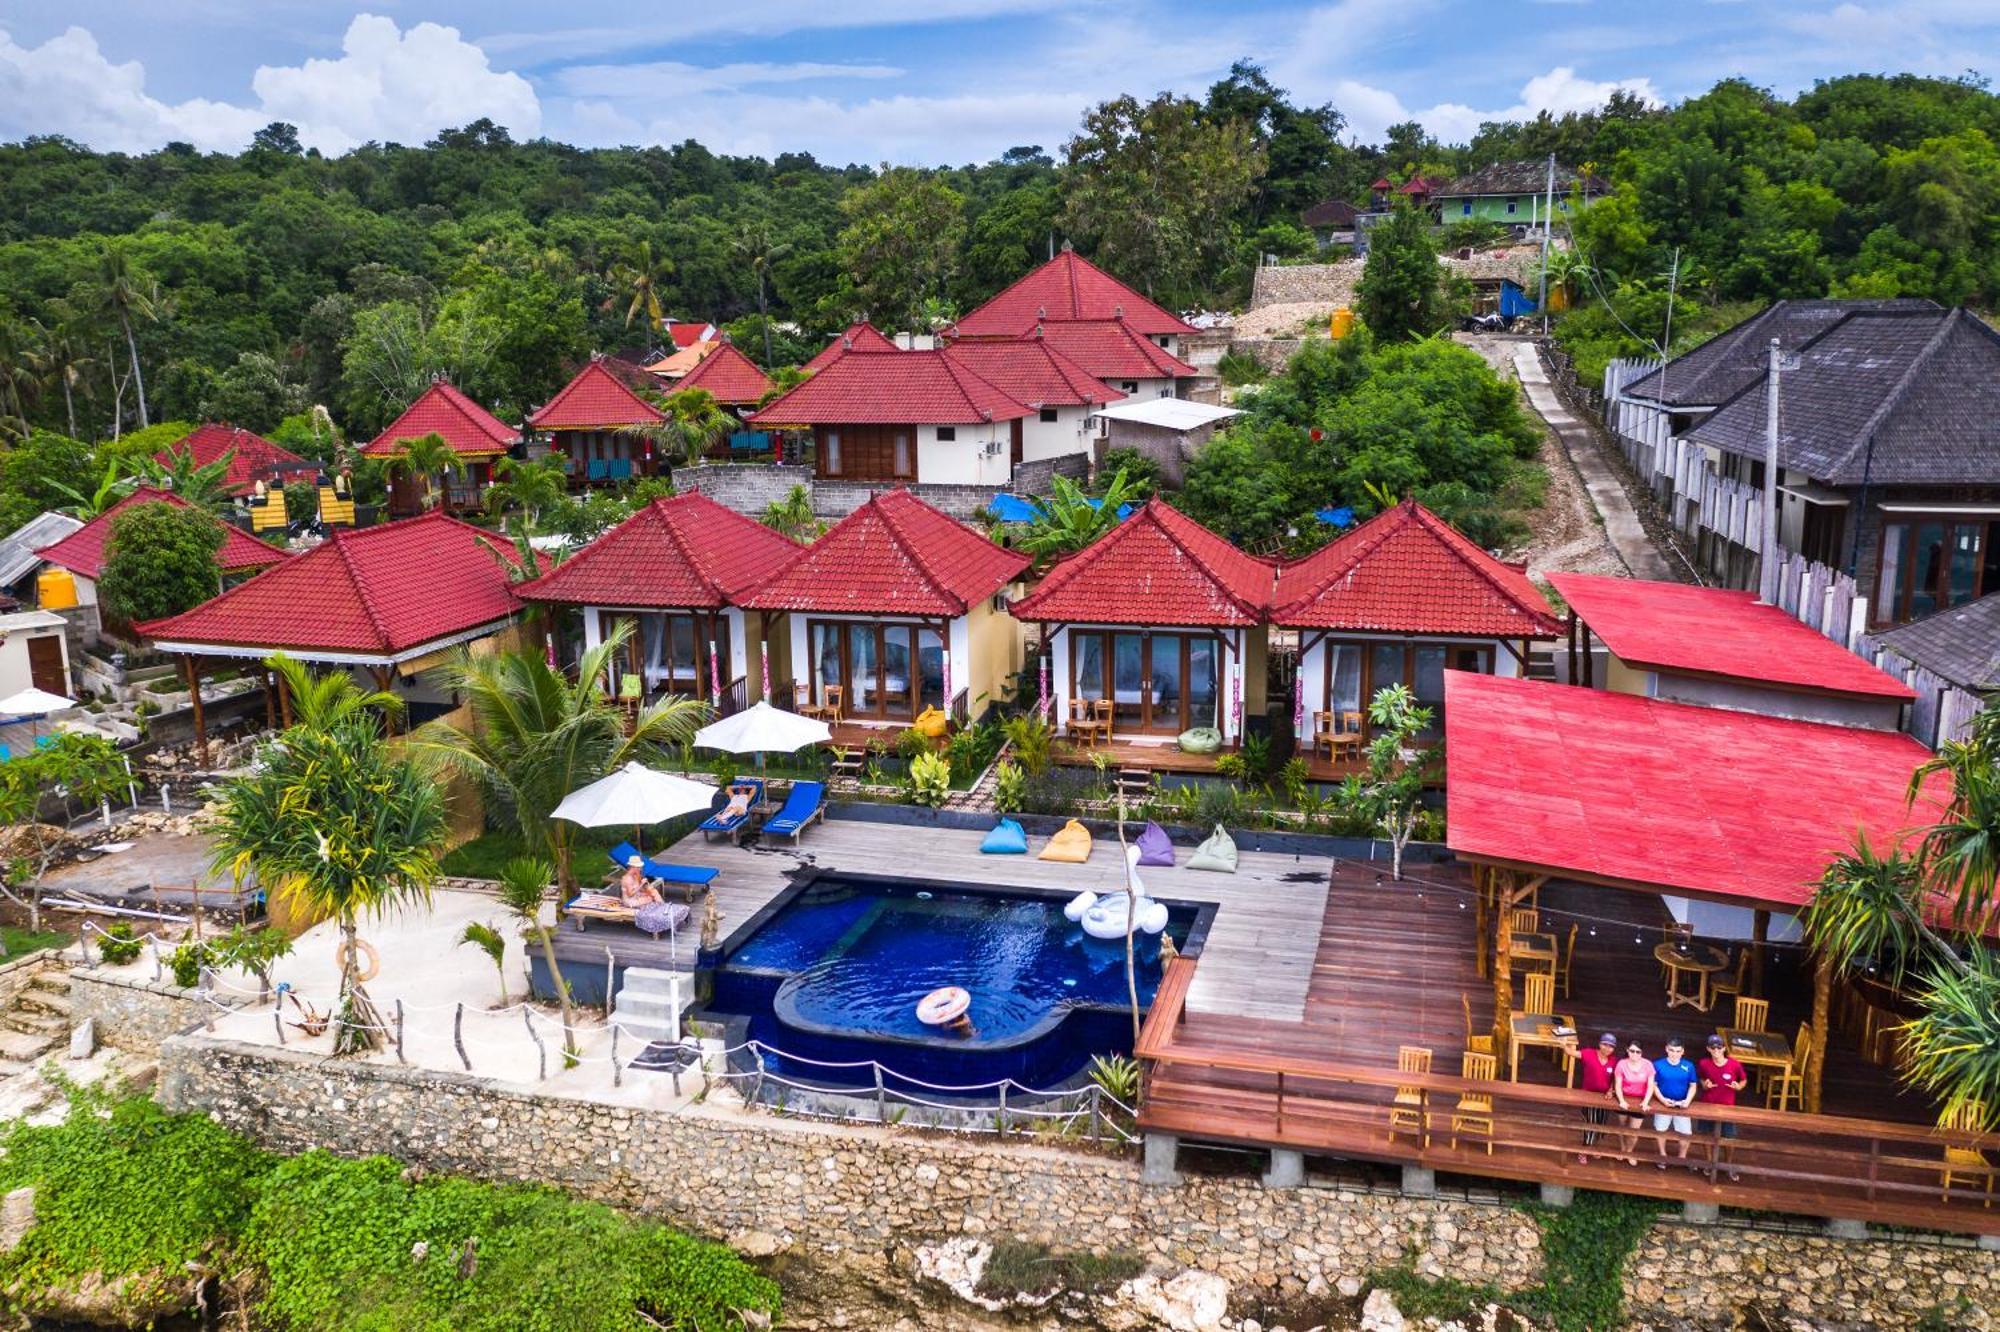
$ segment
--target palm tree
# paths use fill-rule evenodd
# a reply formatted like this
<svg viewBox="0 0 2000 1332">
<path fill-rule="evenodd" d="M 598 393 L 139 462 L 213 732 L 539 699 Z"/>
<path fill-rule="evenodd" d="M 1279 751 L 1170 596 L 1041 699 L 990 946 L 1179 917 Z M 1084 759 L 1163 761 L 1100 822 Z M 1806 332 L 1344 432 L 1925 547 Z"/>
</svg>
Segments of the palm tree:
<svg viewBox="0 0 2000 1332">
<path fill-rule="evenodd" d="M 166 450 L 166 462 L 150 455 L 130 461 L 130 478 L 142 484 L 173 491 L 177 496 L 194 506 L 214 510 L 227 509 L 232 501 L 226 485 L 228 471 L 236 455 L 233 446 L 208 464 L 197 464 L 191 450 L 176 444 Z"/>
<path fill-rule="evenodd" d="M 2000 876 L 2000 709 L 1988 708 L 1976 715 L 1966 739 L 1946 741 L 1935 755 L 1913 774 L 1907 795 L 1913 806 L 1935 774 L 1948 775 L 1951 792 L 1940 818 L 1922 829 L 1916 855 L 1924 877 L 1933 891 L 1950 897 L 1953 917 L 1978 930 L 1993 924 L 1993 914 L 2000 909 L 2000 896 L 1995 893 L 1996 876 Z"/>
<path fill-rule="evenodd" d="M 672 261 L 663 256 L 656 257 L 650 240 L 640 240 L 629 249 L 624 259 L 614 266 L 607 275 L 608 280 L 630 296 L 624 320 L 627 327 L 642 313 L 647 317 L 649 332 L 659 328 L 666 314 L 660 292 L 673 271 Z"/>
<path fill-rule="evenodd" d="M 24 438 L 29 432 L 27 412 L 39 395 L 42 382 L 36 361 L 32 324 L 0 320 L 0 432 L 11 438 Z"/>
<path fill-rule="evenodd" d="M 459 942 L 460 946 L 470 945 L 479 948 L 495 966 L 499 977 L 500 993 L 499 1002 L 502 1007 L 506 1007 L 508 1000 L 505 963 L 505 940 L 501 933 L 491 925 L 481 922 L 468 922 L 463 930 Z"/>
<path fill-rule="evenodd" d="M 438 503 L 445 490 L 439 477 L 458 462 L 458 454 L 440 434 L 432 432 L 419 437 L 397 441 L 398 453 L 390 460 L 390 469 L 404 476 L 421 482 L 420 507 L 429 508 Z"/>
<path fill-rule="evenodd" d="M 150 321 L 158 317 L 158 291 L 132 266 L 128 253 L 121 244 L 107 243 L 100 252 L 96 275 L 96 296 L 99 310 L 115 320 L 123 334 L 136 390 L 139 422 L 142 429 L 150 424 L 145 387 L 134 328 L 135 321 Z"/>
<path fill-rule="evenodd" d="M 763 341 L 763 365 L 769 369 L 773 358 L 773 352 L 768 307 L 768 285 L 774 263 L 792 250 L 791 244 L 774 242 L 768 222 L 756 217 L 742 225 L 732 242 L 732 250 L 751 270 L 757 282 L 757 304 Z"/>
<path fill-rule="evenodd" d="M 401 706 L 393 694 L 361 691 L 345 673 L 316 675 L 280 654 L 266 663 L 286 681 L 295 701 L 295 721 L 265 753 L 260 769 L 227 784 L 215 826 L 214 868 L 230 872 L 239 883 L 251 871 L 272 891 L 288 896 L 310 912 L 336 920 L 341 940 L 339 998 L 333 1028 L 336 1055 L 379 1048 L 385 1024 L 363 986 L 358 922 L 406 902 L 425 900 L 439 872 L 437 858 L 446 833 L 444 802 L 438 785 L 410 761 L 390 754 L 376 713 Z"/>
<path fill-rule="evenodd" d="M 567 482 L 561 458 L 551 455 L 537 460 L 523 461 L 503 457 L 494 465 L 496 479 L 486 492 L 485 503 L 489 511 L 497 512 L 509 504 L 519 505 L 531 531 L 538 525 L 541 514 L 562 504 L 567 496 Z"/>
<path fill-rule="evenodd" d="M 825 524 L 818 519 L 812 507 L 811 494 L 803 484 L 794 484 L 782 500 L 774 501 L 765 509 L 760 519 L 763 524 L 796 541 L 811 541 L 825 530 Z"/>
<path fill-rule="evenodd" d="M 548 888 L 554 877 L 554 868 L 548 860 L 532 856 L 510 858 L 501 868 L 499 878 L 499 898 L 517 918 L 524 938 L 532 940 L 541 950 L 561 1012 L 566 1054 L 576 1054 L 574 1011 L 569 986 L 563 977 L 554 947 L 554 927 L 542 917 Z"/>
<path fill-rule="evenodd" d="M 710 391 L 696 387 L 669 394 L 664 403 L 667 419 L 658 425 L 646 427 L 643 434 L 677 457 L 682 465 L 696 465 L 708 451 L 731 427 L 733 420 Z"/>
</svg>

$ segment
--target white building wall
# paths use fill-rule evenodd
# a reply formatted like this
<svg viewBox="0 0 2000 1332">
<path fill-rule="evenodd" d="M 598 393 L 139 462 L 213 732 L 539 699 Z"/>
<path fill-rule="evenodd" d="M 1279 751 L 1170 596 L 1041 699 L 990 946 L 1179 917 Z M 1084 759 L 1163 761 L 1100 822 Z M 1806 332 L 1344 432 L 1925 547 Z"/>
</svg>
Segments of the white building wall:
<svg viewBox="0 0 2000 1332">
<path fill-rule="evenodd" d="M 0 637 L 0 696 L 8 696 L 28 689 L 35 684 L 31 669 L 28 644 L 33 639 L 53 638 L 62 649 L 63 675 L 66 685 L 70 678 L 66 645 L 63 628 L 57 625 L 52 627 L 17 629 Z"/>
<path fill-rule="evenodd" d="M 1141 401 L 1159 398 L 1170 398 L 1178 396 L 1177 387 L 1180 381 L 1170 378 L 1150 378 L 1134 380 L 1108 379 L 1104 381 L 1111 387 L 1124 393 L 1129 401 Z"/>
<path fill-rule="evenodd" d="M 1083 405 L 1055 407 L 1056 421 L 1044 423 L 1038 413 L 1027 418 L 1023 424 L 1023 460 L 1031 462 L 1090 452 L 1095 436 L 1089 416 L 1089 408 Z"/>
<path fill-rule="evenodd" d="M 1298 675 L 1304 684 L 1303 716 L 1294 715 L 1292 723 L 1295 735 L 1301 744 L 1310 744 L 1314 712 L 1328 710 L 1327 691 L 1326 658 L 1329 642 L 1389 642 L 1401 644 L 1413 641 L 1428 642 L 1395 635 L 1339 634 L 1335 640 L 1321 639 L 1302 655 Z M 1455 638 L 1435 641 L 1457 645 L 1479 645 L 1492 649 L 1493 675 L 1499 678 L 1517 678 L 1521 673 L 1521 664 L 1508 648 L 1507 642 L 1513 642 L 1517 651 L 1519 646 L 1516 640 L 1470 639 Z"/>
<path fill-rule="evenodd" d="M 915 426 L 917 442 L 917 479 L 919 483 L 994 486 L 1005 485 L 1011 474 L 1011 422 L 998 421 L 950 427 L 955 437 L 947 440 L 938 438 L 938 425 Z"/>
</svg>

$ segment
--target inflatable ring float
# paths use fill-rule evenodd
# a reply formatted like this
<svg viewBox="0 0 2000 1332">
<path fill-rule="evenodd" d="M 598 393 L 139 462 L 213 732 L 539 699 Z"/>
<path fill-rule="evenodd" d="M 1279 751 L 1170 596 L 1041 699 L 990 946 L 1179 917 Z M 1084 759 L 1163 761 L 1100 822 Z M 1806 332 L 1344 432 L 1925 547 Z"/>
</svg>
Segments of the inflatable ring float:
<svg viewBox="0 0 2000 1332">
<path fill-rule="evenodd" d="M 355 978 L 361 982 L 366 982 L 375 978 L 379 971 L 379 956 L 374 946 L 363 940 L 355 939 L 352 946 L 359 957 L 354 964 Z M 336 965 L 345 972 L 350 964 L 349 945 L 343 941 L 336 949 Z"/>
<path fill-rule="evenodd" d="M 916 1005 L 916 1017 L 927 1026 L 944 1026 L 960 1021 L 965 1017 L 970 1005 L 970 995 L 965 989 L 955 986 L 945 986 L 931 991 Z"/>
</svg>

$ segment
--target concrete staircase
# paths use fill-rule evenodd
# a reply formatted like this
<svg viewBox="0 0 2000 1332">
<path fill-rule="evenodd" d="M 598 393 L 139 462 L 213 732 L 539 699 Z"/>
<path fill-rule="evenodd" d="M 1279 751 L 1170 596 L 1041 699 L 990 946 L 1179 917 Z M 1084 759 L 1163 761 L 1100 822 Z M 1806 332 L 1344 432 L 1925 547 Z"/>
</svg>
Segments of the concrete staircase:
<svg viewBox="0 0 2000 1332">
<path fill-rule="evenodd" d="M 653 968 L 627 967 L 623 974 L 623 984 L 615 995 L 613 1020 L 622 1030 L 620 1041 L 621 1050 L 626 1048 L 624 1037 L 634 1038 L 631 1052 L 635 1057 L 644 1044 L 650 1042 L 677 1042 L 681 1036 L 680 1017 L 685 1001 L 685 979 L 675 972 Z"/>
<path fill-rule="evenodd" d="M 5 1009 L 0 1009 L 0 1077 L 32 1067 L 58 1045 L 66 1046 L 72 1025 L 67 973 L 57 970 L 48 970 L 37 973 Z"/>
</svg>

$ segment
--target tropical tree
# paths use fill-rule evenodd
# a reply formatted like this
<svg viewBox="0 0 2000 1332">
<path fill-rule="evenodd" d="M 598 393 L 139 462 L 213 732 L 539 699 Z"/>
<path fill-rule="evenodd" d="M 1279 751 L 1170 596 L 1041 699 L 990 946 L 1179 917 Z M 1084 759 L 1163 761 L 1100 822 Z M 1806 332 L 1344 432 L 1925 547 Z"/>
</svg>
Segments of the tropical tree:
<svg viewBox="0 0 2000 1332">
<path fill-rule="evenodd" d="M 1369 702 L 1368 719 L 1374 734 L 1364 752 L 1366 771 L 1344 779 L 1339 798 L 1344 807 L 1366 810 L 1392 845 L 1392 877 L 1400 881 L 1403 853 L 1414 834 L 1426 786 L 1436 769 L 1441 746 L 1419 748 L 1419 739 L 1434 725 L 1434 710 L 1418 706 L 1409 687 L 1401 683 L 1381 688 Z"/>
<path fill-rule="evenodd" d="M 543 909 L 547 902 L 548 889 L 555 876 L 554 866 L 547 860 L 536 856 L 523 856 L 510 859 L 501 868 L 498 881 L 500 900 L 517 918 L 523 937 L 540 948 L 548 970 L 562 1016 L 566 1055 L 576 1054 L 574 1011 L 570 988 L 561 971 L 554 945 L 554 922 L 545 918 Z"/>
<path fill-rule="evenodd" d="M 510 505 L 520 508 L 530 530 L 536 529 L 544 512 L 562 504 L 567 499 L 567 480 L 561 458 L 552 455 L 539 459 L 524 461 L 502 457 L 493 468 L 497 479 L 486 490 L 484 501 L 489 512 L 498 512 Z"/>
<path fill-rule="evenodd" d="M 505 961 L 505 938 L 493 925 L 482 922 L 468 922 L 463 930 L 459 942 L 460 946 L 471 945 L 481 950 L 495 966 L 498 974 L 500 990 L 499 1003 L 503 1008 L 508 1002 Z M 538 901 L 542 885 L 547 881 L 545 875 L 536 886 Z M 503 900 L 505 897 L 505 876 L 503 871 Z"/>
<path fill-rule="evenodd" d="M 398 441 L 399 450 L 389 461 L 390 470 L 421 483 L 420 504 L 426 508 L 433 507 L 442 495 L 444 487 L 440 477 L 457 463 L 458 454 L 440 434 L 431 432 L 422 436 Z"/>
<path fill-rule="evenodd" d="M 768 298 L 773 265 L 791 251 L 792 245 L 775 241 L 769 223 L 759 216 L 743 224 L 732 241 L 732 251 L 741 262 L 749 268 L 756 280 L 757 305 L 763 341 L 763 365 L 768 368 L 773 362 L 773 353 Z"/>
<path fill-rule="evenodd" d="M 666 421 L 647 428 L 646 434 L 677 457 L 682 465 L 695 466 L 728 431 L 734 419 L 723 409 L 710 391 L 697 387 L 670 394 L 665 400 Z"/>
<path fill-rule="evenodd" d="M 612 267 L 607 277 L 616 290 L 623 293 L 627 301 L 624 323 L 627 328 L 643 313 L 646 317 L 649 333 L 660 328 L 666 313 L 660 293 L 673 273 L 673 264 L 667 257 L 656 255 L 651 241 L 642 239 L 632 245 L 621 260 Z"/>
<path fill-rule="evenodd" d="M 890 327 L 913 327 L 927 298 L 942 296 L 954 272 L 965 231 L 965 199 L 938 174 L 905 167 L 884 168 L 875 179 L 842 195 L 839 209 L 846 222 L 836 239 L 840 260 L 864 309 Z"/>
<path fill-rule="evenodd" d="M 51 478 L 49 484 L 72 501 L 63 507 L 62 511 L 86 521 L 107 512 L 127 493 L 126 481 L 116 457 L 106 461 L 103 473 L 95 485 L 87 490 L 72 486 L 61 480 Z"/>
<path fill-rule="evenodd" d="M 26 872 L 21 883 L 12 874 L 0 873 L 0 894 L 28 911 L 31 930 L 39 932 L 41 924 L 41 879 L 65 844 L 62 828 L 41 821 L 40 811 L 45 798 L 56 794 L 87 809 L 124 791 L 132 780 L 114 743 L 96 734 L 65 732 L 0 765 L 0 825 L 24 829 L 13 841 L 32 850 L 22 858 Z"/>
<path fill-rule="evenodd" d="M 1052 478 L 1052 493 L 1038 500 L 1037 514 L 1014 544 L 1035 558 L 1043 568 L 1060 557 L 1081 550 L 1115 528 L 1119 523 L 1118 510 L 1132 498 L 1133 487 L 1122 468 L 1110 479 L 1101 497 L 1093 498 L 1068 479 L 1059 475 Z"/>
<path fill-rule="evenodd" d="M 202 509 L 159 502 L 133 504 L 112 518 L 99 590 L 106 612 L 125 625 L 181 613 L 219 594 L 221 573 L 216 557 L 227 535 L 219 519 Z"/>
<path fill-rule="evenodd" d="M 145 455 L 132 459 L 129 465 L 131 479 L 143 485 L 169 490 L 193 507 L 208 510 L 222 510 L 232 503 L 227 484 L 228 471 L 236 455 L 233 446 L 206 464 L 197 463 L 191 449 L 173 445 L 164 450 L 164 462 L 160 457 Z"/>
<path fill-rule="evenodd" d="M 1403 204 L 1395 209 L 1388 221 L 1369 232 L 1369 252 L 1356 294 L 1360 316 L 1377 341 L 1386 343 L 1431 335 L 1444 326 L 1447 317 L 1438 262 L 1427 216 L 1415 208 Z"/>
<path fill-rule="evenodd" d="M 215 824 L 214 866 L 241 881 L 253 871 L 268 890 L 336 922 L 339 935 L 339 997 L 333 1021 L 334 1053 L 345 1054 L 379 1048 L 386 1025 L 364 988 L 358 923 L 406 903 L 425 900 L 439 872 L 437 858 L 446 834 L 445 807 L 439 785 L 408 759 L 391 754 L 377 715 L 400 708 L 400 700 L 386 691 L 364 692 L 344 673 L 316 675 L 282 653 L 267 660 L 293 695 L 295 723 L 261 752 L 255 770 L 226 784 Z"/>
<path fill-rule="evenodd" d="M 128 356 L 129 368 L 136 389 L 139 424 L 142 429 L 150 424 L 144 377 L 135 334 L 135 323 L 152 321 L 158 317 L 160 303 L 157 285 L 150 282 L 132 264 L 126 247 L 121 243 L 106 243 L 101 250 L 96 267 L 94 292 L 99 311 L 114 320 L 123 334 Z"/>
<path fill-rule="evenodd" d="M 74 438 L 77 434 L 75 399 L 76 390 L 83 385 L 86 372 L 97 365 L 97 359 L 86 350 L 86 344 L 71 321 L 60 320 L 50 327 L 37 321 L 33 326 L 38 339 L 34 352 L 34 363 L 44 382 L 59 386 L 63 395 L 67 433 Z"/>
<path fill-rule="evenodd" d="M 811 541 L 825 530 L 826 524 L 818 518 L 812 507 L 811 492 L 802 484 L 794 484 L 783 499 L 774 501 L 766 508 L 759 519 L 763 524 L 795 541 Z"/>
</svg>

